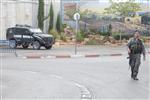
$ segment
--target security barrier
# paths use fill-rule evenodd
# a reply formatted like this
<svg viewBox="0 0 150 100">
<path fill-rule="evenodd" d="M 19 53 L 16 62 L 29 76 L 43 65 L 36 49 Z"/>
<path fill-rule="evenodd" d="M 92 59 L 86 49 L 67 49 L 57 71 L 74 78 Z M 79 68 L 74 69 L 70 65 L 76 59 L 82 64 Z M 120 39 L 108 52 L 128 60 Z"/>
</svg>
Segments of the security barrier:
<svg viewBox="0 0 150 100">
<path fill-rule="evenodd" d="M 4 54 L 5 53 L 14 53 L 15 55 L 16 56 L 17 56 L 16 49 L 15 50 L 16 45 L 15 47 L 16 43 L 16 41 L 14 40 L 0 40 L 0 53 Z"/>
</svg>

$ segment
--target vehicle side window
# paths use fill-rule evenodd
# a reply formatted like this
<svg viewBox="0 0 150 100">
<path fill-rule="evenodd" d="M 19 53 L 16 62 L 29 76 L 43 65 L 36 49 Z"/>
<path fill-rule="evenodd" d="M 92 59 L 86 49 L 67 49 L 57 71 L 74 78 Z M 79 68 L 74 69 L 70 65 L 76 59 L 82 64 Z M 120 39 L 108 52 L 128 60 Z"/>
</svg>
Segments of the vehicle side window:
<svg viewBox="0 0 150 100">
<path fill-rule="evenodd" d="M 24 28 L 20 29 L 21 34 L 24 35 L 30 35 L 30 34 L 28 30 L 29 29 L 22 29 Z"/>
<path fill-rule="evenodd" d="M 27 29 L 25 29 L 25 33 L 26 35 L 30 35 L 30 31 Z"/>
<path fill-rule="evenodd" d="M 7 33 L 12 34 L 13 34 L 13 29 L 9 29 L 7 32 Z"/>
<path fill-rule="evenodd" d="M 15 32 L 16 34 L 17 35 L 22 35 L 22 32 L 20 28 L 16 28 Z"/>
<path fill-rule="evenodd" d="M 7 30 L 7 34 L 14 34 L 15 32 L 13 28 Z"/>
</svg>

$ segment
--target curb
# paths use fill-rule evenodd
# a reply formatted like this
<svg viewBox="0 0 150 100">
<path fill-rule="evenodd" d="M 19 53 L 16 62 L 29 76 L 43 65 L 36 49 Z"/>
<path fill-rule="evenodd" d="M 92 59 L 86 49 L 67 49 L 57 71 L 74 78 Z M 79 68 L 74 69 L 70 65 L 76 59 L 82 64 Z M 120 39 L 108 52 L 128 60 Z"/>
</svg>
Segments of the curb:
<svg viewBox="0 0 150 100">
<path fill-rule="evenodd" d="M 56 55 L 55 58 L 71 58 L 71 56 L 69 55 Z"/>
<path fill-rule="evenodd" d="M 23 58 L 33 59 L 37 59 L 42 58 L 42 56 L 38 56 L 34 55 L 35 56 L 29 55 L 31 56 L 26 56 Z"/>
<path fill-rule="evenodd" d="M 103 55 L 98 54 L 94 54 L 80 55 L 46 55 L 48 56 L 40 55 L 29 55 L 17 56 L 18 58 L 31 59 L 51 59 L 58 58 L 56 59 L 70 58 L 95 58 L 109 56 L 121 56 L 124 54 L 121 54 L 117 53 L 119 54 L 101 54 Z"/>
<path fill-rule="evenodd" d="M 36 54 L 31 55 L 27 55 L 23 56 L 25 55 L 21 56 L 17 56 L 18 58 L 31 59 L 52 59 L 56 58 L 60 59 L 67 58 L 91 58 L 106 57 L 110 57 L 108 56 L 114 57 L 126 55 L 128 55 L 128 54 L 114 53 L 112 54 L 93 54 L 79 55 L 67 55 L 69 54 L 65 55 L 34 55 Z M 149 54 L 150 54 L 150 52 L 146 52 Z"/>
<path fill-rule="evenodd" d="M 90 58 L 96 57 L 100 57 L 100 55 L 85 55 L 85 57 Z"/>
</svg>

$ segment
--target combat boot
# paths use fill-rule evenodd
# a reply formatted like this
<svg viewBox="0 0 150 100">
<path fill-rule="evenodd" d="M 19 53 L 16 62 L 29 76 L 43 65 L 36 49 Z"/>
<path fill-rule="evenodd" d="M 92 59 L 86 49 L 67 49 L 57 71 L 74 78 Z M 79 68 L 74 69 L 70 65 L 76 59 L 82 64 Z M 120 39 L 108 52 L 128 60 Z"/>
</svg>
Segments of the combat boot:
<svg viewBox="0 0 150 100">
<path fill-rule="evenodd" d="M 136 77 L 133 77 L 134 80 L 140 80 Z"/>
</svg>

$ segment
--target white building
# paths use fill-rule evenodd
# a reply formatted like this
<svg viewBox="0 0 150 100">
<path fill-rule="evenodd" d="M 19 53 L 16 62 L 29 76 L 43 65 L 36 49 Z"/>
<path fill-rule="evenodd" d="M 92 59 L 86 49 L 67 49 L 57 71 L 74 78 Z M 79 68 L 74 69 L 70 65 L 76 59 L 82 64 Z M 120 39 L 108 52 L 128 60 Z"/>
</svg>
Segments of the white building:
<svg viewBox="0 0 150 100">
<path fill-rule="evenodd" d="M 15 26 L 17 24 L 25 24 L 30 25 L 36 27 L 37 27 L 37 22 L 38 6 L 38 0 L 0 0 L 0 39 L 6 39 L 6 30 L 7 28 Z M 56 17 L 59 11 L 60 7 L 60 0 L 52 0 L 54 9 L 54 14 L 55 22 L 57 17 Z M 46 0 L 44 1 L 45 3 L 45 16 L 47 16 L 49 12 L 49 9 L 51 0 Z M 44 21 L 44 23 L 45 27 L 44 32 L 47 32 L 48 26 L 48 20 Z"/>
</svg>

